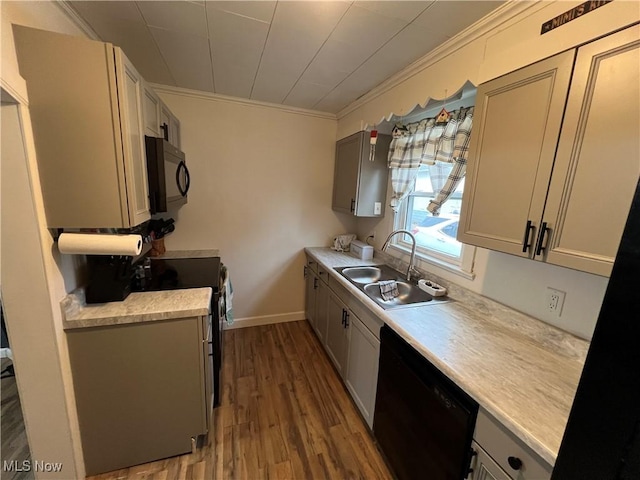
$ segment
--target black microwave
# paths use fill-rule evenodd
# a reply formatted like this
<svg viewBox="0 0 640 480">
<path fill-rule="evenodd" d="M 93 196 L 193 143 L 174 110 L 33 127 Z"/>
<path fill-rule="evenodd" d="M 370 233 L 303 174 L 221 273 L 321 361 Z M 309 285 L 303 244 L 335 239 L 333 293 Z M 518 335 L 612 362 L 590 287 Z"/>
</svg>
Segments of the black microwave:
<svg viewBox="0 0 640 480">
<path fill-rule="evenodd" d="M 187 194 L 190 187 L 190 176 L 185 160 L 184 153 L 164 139 L 160 138 L 145 136 L 150 206 L 151 213 L 164 212 L 181 206 L 187 203 Z"/>
</svg>

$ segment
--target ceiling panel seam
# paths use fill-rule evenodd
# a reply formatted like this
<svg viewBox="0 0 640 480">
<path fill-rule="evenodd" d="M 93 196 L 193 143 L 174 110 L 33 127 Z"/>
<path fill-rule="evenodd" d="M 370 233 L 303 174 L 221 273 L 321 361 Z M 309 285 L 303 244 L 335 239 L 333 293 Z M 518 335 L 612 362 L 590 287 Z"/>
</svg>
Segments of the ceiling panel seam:
<svg viewBox="0 0 640 480">
<path fill-rule="evenodd" d="M 355 2 L 351 2 L 351 3 L 340 18 L 336 23 L 330 33 L 326 37 L 302 72 L 300 74 L 298 78 L 283 99 L 282 102 L 285 102 L 302 78 L 329 39 L 333 34 L 340 24 L 344 18 L 353 6 Z"/>
<path fill-rule="evenodd" d="M 211 44 L 212 33 L 210 30 L 210 24 L 208 20 L 208 11 L 205 5 L 204 12 L 205 10 L 205 20 L 207 27 L 207 41 L 209 52 L 211 71 L 212 76 L 213 92 L 216 93 L 216 85 L 214 63 L 214 59 L 213 50 Z"/>
<path fill-rule="evenodd" d="M 155 37 L 152 33 L 149 27 L 149 24 L 138 4 L 138 2 L 134 2 L 136 8 L 140 14 L 144 22 L 144 25 L 150 37 L 157 49 L 160 56 L 166 67 L 169 74 L 173 80 L 174 85 L 179 85 L 162 51 L 159 46 Z"/>
<path fill-rule="evenodd" d="M 269 27 L 264 41 L 262 50 L 258 64 L 254 76 L 252 83 L 251 90 L 248 98 L 252 98 L 255 85 L 258 75 L 266 47 L 273 23 L 279 4 L 279 1 L 277 1 L 272 14 L 271 19 L 269 23 Z"/>
</svg>

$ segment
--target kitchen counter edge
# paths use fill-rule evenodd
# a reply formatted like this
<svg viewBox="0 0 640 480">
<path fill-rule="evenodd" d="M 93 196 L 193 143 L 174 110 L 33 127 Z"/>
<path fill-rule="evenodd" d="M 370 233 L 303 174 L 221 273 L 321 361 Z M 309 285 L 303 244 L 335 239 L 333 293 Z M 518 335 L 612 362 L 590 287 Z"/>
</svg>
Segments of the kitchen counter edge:
<svg viewBox="0 0 640 480">
<path fill-rule="evenodd" d="M 60 303 L 62 313 L 64 330 L 121 325 L 155 321 L 208 315 L 210 311 L 210 304 L 212 296 L 212 289 L 208 287 L 132 293 L 123 301 L 98 304 L 86 304 L 83 289 L 77 289 L 66 296 Z"/>
</svg>

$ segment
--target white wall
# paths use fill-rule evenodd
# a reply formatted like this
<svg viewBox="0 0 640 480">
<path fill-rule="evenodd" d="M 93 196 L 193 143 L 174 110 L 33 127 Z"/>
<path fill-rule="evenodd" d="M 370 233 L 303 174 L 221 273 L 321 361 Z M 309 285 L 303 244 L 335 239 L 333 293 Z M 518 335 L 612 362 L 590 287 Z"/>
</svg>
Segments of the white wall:
<svg viewBox="0 0 640 480">
<path fill-rule="evenodd" d="M 27 433 L 34 461 L 63 462 L 63 470 L 57 474 L 38 472 L 35 478 L 84 478 L 84 471 L 78 425 L 68 356 L 59 303 L 66 293 L 77 286 L 77 273 L 80 266 L 73 258 L 59 255 L 47 230 L 28 109 L 26 84 L 19 75 L 11 27 L 13 23 L 79 36 L 84 35 L 53 2 L 0 2 L 2 27 L 1 34 L 2 68 L 0 72 L 2 89 L 23 105 L 2 105 L 2 112 L 2 204 L 2 293 L 6 308 L 6 317 Z"/>
<path fill-rule="evenodd" d="M 182 145 L 192 177 L 188 203 L 175 214 L 177 230 L 166 238 L 167 249 L 216 248 L 220 250 L 222 260 L 229 268 L 234 287 L 234 311 L 236 318 L 269 321 L 304 318 L 303 250 L 304 246 L 328 246 L 336 234 L 356 231 L 354 218 L 331 211 L 336 127 L 334 116 L 249 102 L 236 101 L 213 95 L 200 94 L 174 89 L 159 89 L 160 96 L 181 121 Z"/>
<path fill-rule="evenodd" d="M 446 90 L 449 95 L 459 89 L 467 78 L 476 85 L 640 20 L 640 4 L 636 2 L 614 2 L 540 37 L 540 29 L 542 24 L 581 2 L 557 2 L 518 2 L 506 6 L 468 30 L 465 35 L 458 37 L 399 74 L 340 112 L 338 126 L 338 138 L 342 138 L 370 124 L 378 123 L 392 114 L 406 114 L 417 104 L 424 105 L 429 98 L 443 98 Z M 476 279 L 469 280 L 435 267 L 429 267 L 438 275 L 585 338 L 590 338 L 593 332 L 608 279 L 601 277 L 477 248 L 475 267 Z M 385 218 L 380 220 L 362 219 L 358 225 L 358 234 L 361 239 L 376 231 L 375 245 L 379 248 L 393 226 L 392 212 L 388 208 Z M 558 319 L 551 318 L 544 309 L 547 285 L 567 292 L 562 316 Z"/>
</svg>

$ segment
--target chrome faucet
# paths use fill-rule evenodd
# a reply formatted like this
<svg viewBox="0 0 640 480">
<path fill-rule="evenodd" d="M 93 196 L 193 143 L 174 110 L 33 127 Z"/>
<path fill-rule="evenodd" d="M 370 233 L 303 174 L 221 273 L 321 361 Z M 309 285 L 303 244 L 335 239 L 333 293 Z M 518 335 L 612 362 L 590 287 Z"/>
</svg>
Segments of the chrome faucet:
<svg viewBox="0 0 640 480">
<path fill-rule="evenodd" d="M 416 247 L 416 241 L 415 237 L 412 232 L 407 230 L 401 229 L 400 230 L 396 230 L 390 233 L 382 247 L 383 252 L 387 249 L 390 243 L 391 238 L 397 234 L 406 234 L 411 238 L 412 242 L 412 248 L 410 256 L 409 265 L 407 270 L 406 279 L 409 283 L 411 280 L 411 274 L 415 267 L 414 267 Z"/>
</svg>

